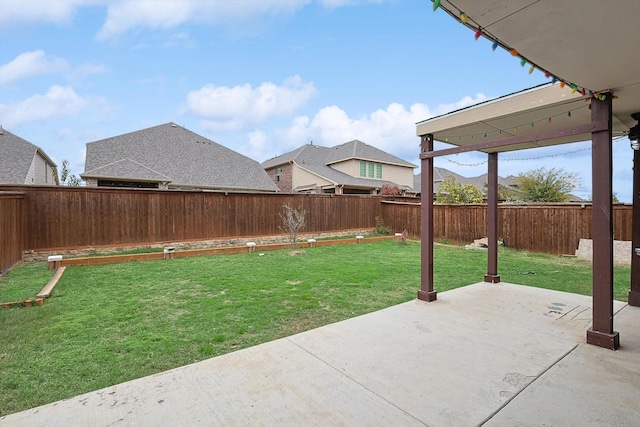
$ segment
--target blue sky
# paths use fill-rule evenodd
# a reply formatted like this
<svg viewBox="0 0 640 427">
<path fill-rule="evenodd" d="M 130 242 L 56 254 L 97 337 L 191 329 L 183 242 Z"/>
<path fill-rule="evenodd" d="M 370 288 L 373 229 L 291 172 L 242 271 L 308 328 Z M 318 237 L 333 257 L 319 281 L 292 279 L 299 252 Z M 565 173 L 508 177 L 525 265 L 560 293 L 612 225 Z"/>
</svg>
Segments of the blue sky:
<svg viewBox="0 0 640 427">
<path fill-rule="evenodd" d="M 153 0 L 3 0 L 0 4 L 0 125 L 44 149 L 55 161 L 70 160 L 72 173 L 83 173 L 85 143 L 172 121 L 260 162 L 308 143 L 331 146 L 358 139 L 419 165 L 415 123 L 436 115 L 548 81 L 537 71 L 530 75 L 509 53 L 498 48 L 494 53 L 488 40 L 474 40 L 474 34 L 440 10 L 433 12 L 430 0 Z M 505 176 L 541 167 L 558 167 L 581 174 L 582 187 L 573 193 L 590 198 L 591 184 L 589 142 L 502 154 L 498 174 Z M 626 137 L 614 143 L 614 190 L 621 201 L 631 202 L 631 151 Z M 486 173 L 486 154 L 468 153 L 436 159 L 436 164 L 468 177 Z"/>
</svg>

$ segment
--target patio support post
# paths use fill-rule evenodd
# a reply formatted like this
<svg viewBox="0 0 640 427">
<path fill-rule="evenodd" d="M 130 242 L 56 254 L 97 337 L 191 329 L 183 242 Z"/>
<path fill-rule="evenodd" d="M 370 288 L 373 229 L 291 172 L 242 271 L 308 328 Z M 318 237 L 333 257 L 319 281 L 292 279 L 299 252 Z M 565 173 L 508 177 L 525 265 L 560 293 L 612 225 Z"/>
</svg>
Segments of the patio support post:
<svg viewBox="0 0 640 427">
<path fill-rule="evenodd" d="M 592 234 L 593 244 L 592 265 L 593 273 L 592 326 L 587 332 L 587 343 L 615 350 L 619 347 L 619 334 L 613 330 L 613 233 L 612 196 L 612 94 L 608 93 L 605 100 L 591 99 L 591 116 L 592 122 L 607 121 L 608 129 L 592 132 L 592 183 L 593 191 L 592 218 Z"/>
<path fill-rule="evenodd" d="M 633 170 L 632 223 L 631 280 L 630 290 L 628 294 L 628 304 L 632 306 L 640 306 L 640 254 L 635 254 L 635 249 L 640 247 L 640 150 L 633 150 Z"/>
<path fill-rule="evenodd" d="M 498 153 L 488 153 L 488 181 L 487 185 L 488 193 L 487 201 L 488 235 L 488 258 L 487 273 L 484 277 L 484 282 L 495 283 L 500 283 L 500 277 L 498 274 L 498 218 Z"/>
<path fill-rule="evenodd" d="M 421 288 L 418 292 L 418 299 L 430 302 L 437 300 L 437 294 L 434 290 L 433 275 L 433 264 L 434 255 L 433 251 L 434 229 L 433 198 L 433 178 L 434 174 L 432 157 L 423 158 L 421 154 Z M 428 134 L 421 137 L 421 153 L 433 152 L 434 142 L 433 134 Z"/>
</svg>

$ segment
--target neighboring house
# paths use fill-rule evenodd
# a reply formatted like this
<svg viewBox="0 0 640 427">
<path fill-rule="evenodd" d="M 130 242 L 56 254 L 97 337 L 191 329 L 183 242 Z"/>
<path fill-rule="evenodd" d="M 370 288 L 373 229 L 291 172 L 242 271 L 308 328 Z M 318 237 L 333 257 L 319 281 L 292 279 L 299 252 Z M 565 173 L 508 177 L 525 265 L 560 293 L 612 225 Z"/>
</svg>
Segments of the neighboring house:
<svg viewBox="0 0 640 427">
<path fill-rule="evenodd" d="M 455 179 L 456 183 L 463 185 L 470 184 L 474 185 L 476 187 L 484 194 L 486 193 L 488 174 L 484 174 L 476 177 L 472 177 L 468 178 L 455 173 L 445 168 L 434 167 L 434 196 L 437 193 L 441 183 L 447 178 L 451 176 Z M 512 176 L 509 176 L 505 178 L 498 176 L 498 185 L 516 190 L 518 189 L 516 177 Z M 414 189 L 417 196 L 421 195 L 421 174 L 414 175 Z"/>
<path fill-rule="evenodd" d="M 169 123 L 93 142 L 87 143 L 85 171 L 81 176 L 89 186 L 203 190 L 225 191 L 277 192 L 278 188 L 269 177 L 259 163 L 251 159 L 173 123 Z"/>
<path fill-rule="evenodd" d="M 362 194 L 378 194 L 383 184 L 396 185 L 404 192 L 413 191 L 413 170 L 417 166 L 358 140 L 354 140 L 334 147 L 324 147 L 311 144 L 304 145 L 295 150 L 263 162 L 262 166 L 273 180 L 283 192 L 298 193 Z"/>
<path fill-rule="evenodd" d="M 57 165 L 42 149 L 20 137 L 0 127 L 0 184 L 54 185 L 59 185 L 59 182 L 56 170 Z"/>
</svg>

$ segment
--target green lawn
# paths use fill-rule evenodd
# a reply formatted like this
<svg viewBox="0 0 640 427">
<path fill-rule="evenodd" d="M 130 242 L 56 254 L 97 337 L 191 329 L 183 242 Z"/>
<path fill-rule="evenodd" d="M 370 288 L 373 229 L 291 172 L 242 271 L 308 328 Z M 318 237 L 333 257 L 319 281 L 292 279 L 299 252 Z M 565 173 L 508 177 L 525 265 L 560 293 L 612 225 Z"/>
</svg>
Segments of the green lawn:
<svg viewBox="0 0 640 427">
<path fill-rule="evenodd" d="M 420 245 L 414 242 L 403 245 L 392 240 L 358 245 L 342 245 L 307 248 L 306 255 L 291 257 L 287 250 L 233 255 L 220 255 L 83 267 L 69 267 L 51 296 L 42 307 L 0 309 L 0 416 L 233 351 L 414 299 L 420 282 Z M 578 260 L 500 249 L 499 270 L 502 281 L 586 294 L 591 292 L 591 266 Z M 435 283 L 438 292 L 481 281 L 486 271 L 486 252 L 437 245 L 435 249 Z M 28 284 L 38 292 L 51 276 L 45 262 L 21 264 L 0 280 L 0 301 Z M 615 298 L 625 301 L 630 279 L 630 268 L 615 268 Z"/>
</svg>

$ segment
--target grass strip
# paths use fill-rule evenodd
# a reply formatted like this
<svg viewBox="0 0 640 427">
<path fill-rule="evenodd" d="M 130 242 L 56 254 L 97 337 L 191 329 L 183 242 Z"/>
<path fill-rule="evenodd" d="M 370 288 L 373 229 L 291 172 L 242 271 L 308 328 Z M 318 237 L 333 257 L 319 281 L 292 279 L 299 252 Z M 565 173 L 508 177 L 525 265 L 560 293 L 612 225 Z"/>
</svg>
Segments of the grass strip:
<svg viewBox="0 0 640 427">
<path fill-rule="evenodd" d="M 246 253 L 68 268 L 52 295 L 42 307 L 0 310 L 0 416 L 202 360 L 415 299 L 420 283 L 420 245 L 414 241 L 403 244 L 388 240 L 360 245 L 343 245 L 306 248 L 306 255 L 291 257 L 288 250 L 259 253 Z M 499 269 L 502 281 L 584 294 L 591 293 L 591 266 L 581 261 L 538 254 L 523 253 L 500 248 Z M 481 281 L 486 271 L 486 252 L 435 245 L 435 284 L 438 292 Z M 11 270 L 12 281 L 39 282 L 37 293 L 48 278 L 33 279 L 47 269 L 45 264 L 24 263 Z M 615 298 L 625 301 L 630 279 L 630 268 L 615 268 Z"/>
</svg>

